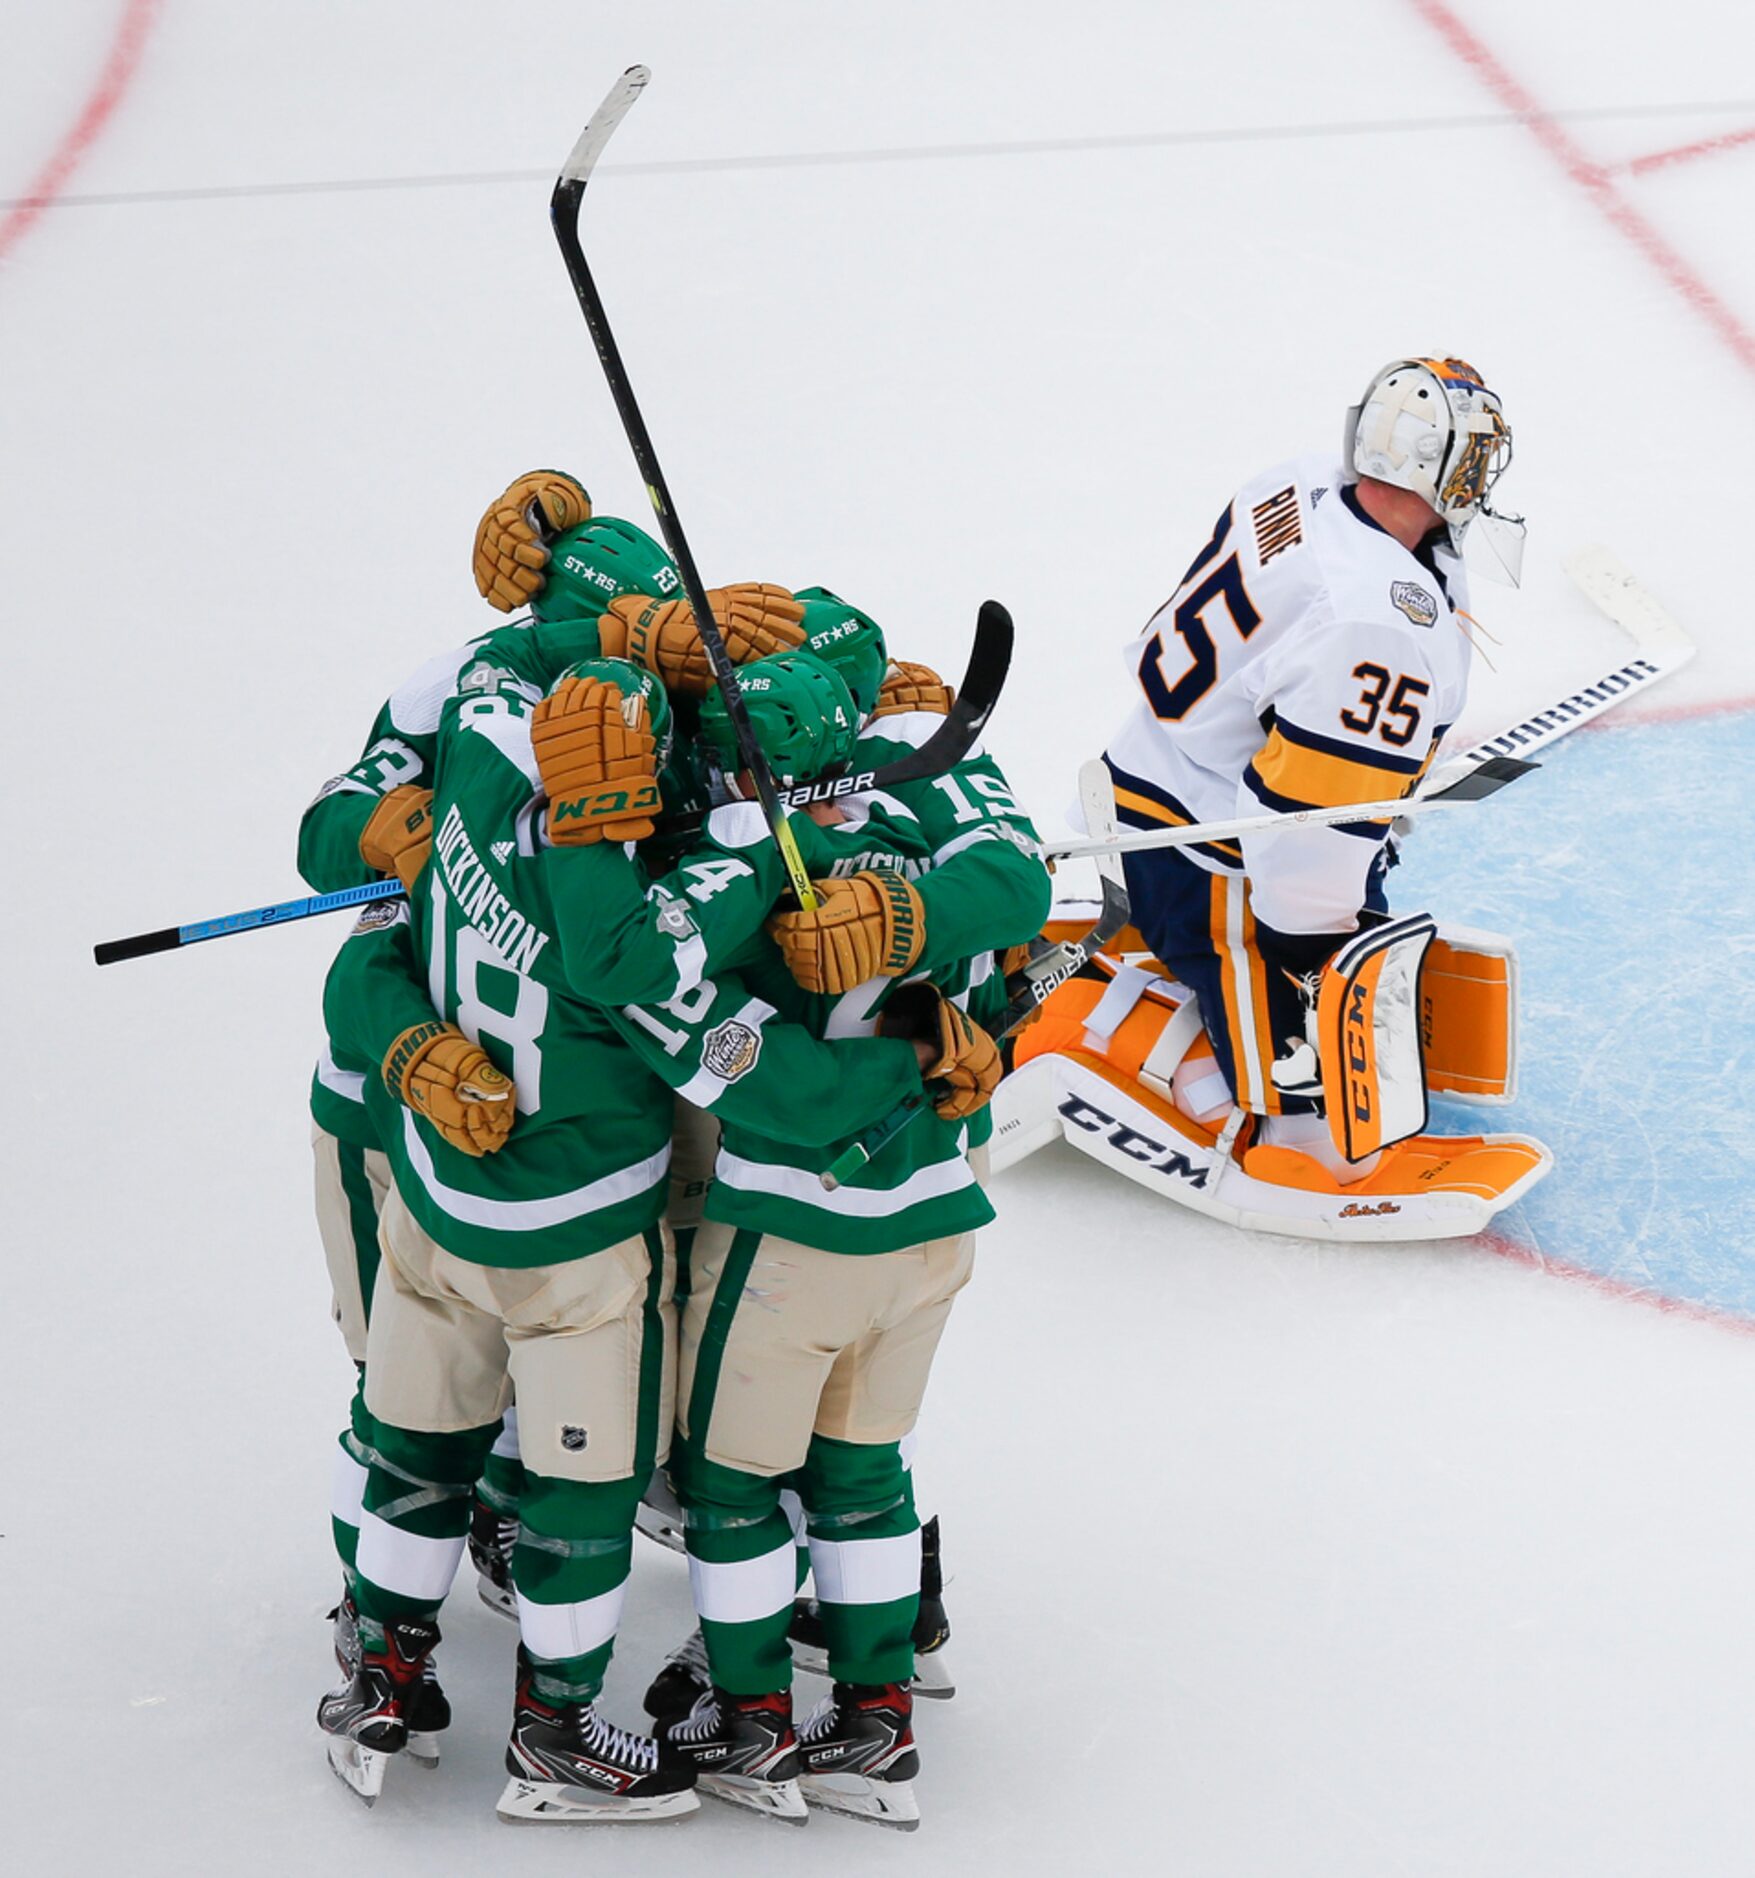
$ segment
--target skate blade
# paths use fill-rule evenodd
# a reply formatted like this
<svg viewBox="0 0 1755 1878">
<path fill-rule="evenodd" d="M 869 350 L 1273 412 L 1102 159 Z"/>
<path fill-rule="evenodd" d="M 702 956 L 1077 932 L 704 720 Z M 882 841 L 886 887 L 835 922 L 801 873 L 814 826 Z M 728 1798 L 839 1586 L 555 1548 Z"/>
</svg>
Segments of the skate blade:
<svg viewBox="0 0 1755 1878">
<path fill-rule="evenodd" d="M 404 1752 L 411 1761 L 426 1769 L 435 1769 L 439 1765 L 441 1750 L 441 1735 L 437 1732 L 411 1732 L 408 1736 Z"/>
<path fill-rule="evenodd" d="M 920 1817 L 912 1781 L 884 1782 L 853 1774 L 803 1775 L 800 1784 L 806 1801 L 812 1806 L 893 1829 L 911 1831 L 918 1828 Z"/>
<path fill-rule="evenodd" d="M 641 1797 L 612 1796 L 558 1783 L 536 1782 L 512 1775 L 495 1806 L 498 1816 L 508 1823 L 608 1825 L 670 1821 L 699 1809 L 698 1795 L 691 1789 Z"/>
<path fill-rule="evenodd" d="M 490 1611 L 515 1623 L 518 1619 L 518 1612 L 514 1593 L 509 1589 L 501 1589 L 489 1579 L 478 1575 L 477 1588 L 480 1599 Z"/>
<path fill-rule="evenodd" d="M 912 1694 L 917 1698 L 933 1700 L 949 1700 L 956 1695 L 956 1686 L 941 1650 L 927 1654 L 916 1654 L 914 1676 L 910 1685 Z"/>
<path fill-rule="evenodd" d="M 330 1768 L 367 1807 L 372 1806 L 381 1793 L 389 1754 L 368 1749 L 345 1737 L 332 1737 L 325 1743 Z"/>
<path fill-rule="evenodd" d="M 910 1688 L 914 1695 L 933 1700 L 950 1700 L 957 1689 L 939 1652 L 927 1655 L 916 1654 Z M 823 1647 L 795 1640 L 791 1644 L 795 1670 L 832 1680 L 826 1651 Z"/>
<path fill-rule="evenodd" d="M 788 1824 L 802 1826 L 808 1823 L 808 1811 L 798 1778 L 782 1782 L 750 1780 L 732 1776 L 703 1775 L 699 1782 L 699 1791 L 719 1800 Z"/>
</svg>

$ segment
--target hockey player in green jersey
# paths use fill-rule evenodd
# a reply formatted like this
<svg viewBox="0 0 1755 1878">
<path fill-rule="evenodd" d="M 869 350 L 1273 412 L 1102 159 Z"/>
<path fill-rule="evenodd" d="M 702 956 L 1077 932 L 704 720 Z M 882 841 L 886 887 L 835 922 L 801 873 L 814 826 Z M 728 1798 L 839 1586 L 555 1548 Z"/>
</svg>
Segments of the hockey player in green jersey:
<svg viewBox="0 0 1755 1878">
<path fill-rule="evenodd" d="M 383 1046 L 387 1076 L 408 1101 L 407 1061 L 434 1030 L 463 1029 L 498 1058 L 515 1086 L 518 1124 L 492 1158 L 461 1153 L 374 1078 L 366 1092 L 397 1176 L 382 1217 L 384 1254 L 368 1346 L 367 1395 L 375 1447 L 365 1494 L 357 1594 L 366 1652 L 360 1673 L 324 1705 L 344 1765 L 396 1743 L 396 1706 L 437 1637 L 431 1621 L 462 1546 L 469 1480 L 494 1432 L 508 1370 L 518 1385 L 526 1483 L 514 1572 L 526 1657 L 500 1811 L 510 1817 L 658 1817 L 689 1804 L 694 1768 L 657 1764 L 650 1746 L 608 1725 L 592 1706 L 613 1639 L 635 1499 L 663 1443 L 663 1326 L 668 1263 L 660 1228 L 673 1087 L 732 1117 L 748 1108 L 802 1139 L 846 1134 L 921 1085 L 921 1049 L 882 1038 L 821 1045 L 733 983 L 702 978 L 698 928 L 671 920 L 672 1004 L 685 999 L 691 1035 L 652 1015 L 611 1012 L 570 995 L 567 932 L 600 892 L 591 851 L 537 850 L 530 701 L 517 681 L 457 698 L 444 710 L 437 745 L 434 859 L 410 903 L 411 928 L 388 928 L 330 1019 L 338 1040 L 365 1056 Z M 559 688 L 556 741 L 619 741 L 645 761 L 645 782 L 550 804 L 549 822 L 594 821 L 618 837 L 650 832 L 656 770 L 646 700 L 661 710 L 662 690 L 623 666 L 622 690 L 581 678 Z M 439 1009 L 385 1041 L 425 984 Z M 580 1809 L 581 1782 L 613 1779 L 617 1800 Z M 615 711 L 566 710 L 580 696 L 632 706 L 632 726 Z M 926 1054 L 951 1077 L 959 1066 L 936 1047 Z"/>
<path fill-rule="evenodd" d="M 913 909 L 894 918 L 915 928 L 912 947 L 894 942 L 880 962 L 892 968 L 839 994 L 804 992 L 765 935 L 731 956 L 759 995 L 822 1034 L 858 1035 L 903 1023 L 961 1038 L 962 1079 L 851 1183 L 829 1193 L 819 1177 L 841 1148 L 728 1116 L 683 1315 L 676 1467 L 711 1683 L 688 1715 L 661 1724 L 661 1756 L 675 1764 L 743 1770 L 741 1799 L 760 1806 L 763 1771 L 789 1717 L 795 1548 L 780 1493 L 796 1482 L 808 1513 L 809 1545 L 835 1689 L 799 1732 L 804 1790 L 815 1803 L 898 1826 L 915 1823 L 910 1681 L 921 1566 L 919 1528 L 900 1445 L 911 1431 L 937 1339 L 972 1261 L 974 1228 L 992 1217 L 968 1158 L 968 1129 L 991 1091 L 992 1045 L 960 1007 L 992 962 L 991 946 L 1017 942 L 1040 922 L 1044 893 L 1029 892 L 997 926 L 950 893 L 933 928 L 960 944 L 972 931 L 985 949 L 975 960 L 938 950 Z M 741 668 L 738 681 L 759 741 L 781 780 L 801 781 L 847 754 L 848 693 L 804 654 L 776 656 Z M 815 875 L 881 879 L 893 906 L 916 909 L 933 848 L 951 845 L 900 800 L 853 799 L 822 811 L 828 827 L 793 818 Z M 730 932 L 774 904 L 781 872 L 753 805 L 715 810 L 697 847 L 653 891 L 695 893 Z M 702 706 L 701 733 L 729 768 L 736 763 L 725 707 L 712 697 Z M 1013 837 L 999 845 L 1021 859 L 1034 835 L 1006 797 Z M 689 1013 L 675 1000 L 648 1015 L 686 1037 Z M 618 961 L 631 970 L 638 932 L 623 926 Z"/>
<path fill-rule="evenodd" d="M 425 863 L 431 840 L 430 771 L 440 709 L 454 695 L 519 680 L 538 697 L 565 667 L 608 646 L 623 652 L 632 641 L 642 657 L 688 684 L 704 669 L 690 610 L 667 602 L 681 584 L 661 545 L 627 521 L 591 515 L 589 498 L 573 479 L 542 473 L 514 484 L 491 510 L 525 515 L 536 502 L 551 540 L 539 553 L 550 569 L 529 621 L 506 625 L 430 660 L 407 679 L 381 706 L 359 761 L 324 786 L 301 820 L 298 869 L 315 891 L 329 892 L 392 874 L 411 886 Z M 335 1313 L 356 1364 L 364 1358 L 365 1316 L 378 1259 L 377 1218 L 390 1173 L 363 1099 L 364 1066 L 340 1062 L 332 1039 L 320 1059 L 310 1088 L 317 1214 L 335 1299 Z M 796 642 L 803 608 L 777 587 L 748 584 L 716 591 L 711 600 L 734 657 L 750 657 Z M 487 1464 L 481 1512 L 484 1596 L 510 1611 L 503 1552 L 492 1540 L 514 1509 L 518 1470 L 515 1436 L 509 1432 Z M 344 1572 L 351 1584 L 364 1447 L 357 1393 L 355 1412 L 340 1438 L 332 1496 L 333 1523 Z M 345 1585 L 337 1629 L 338 1646 L 345 1647 L 350 1593 Z"/>
</svg>

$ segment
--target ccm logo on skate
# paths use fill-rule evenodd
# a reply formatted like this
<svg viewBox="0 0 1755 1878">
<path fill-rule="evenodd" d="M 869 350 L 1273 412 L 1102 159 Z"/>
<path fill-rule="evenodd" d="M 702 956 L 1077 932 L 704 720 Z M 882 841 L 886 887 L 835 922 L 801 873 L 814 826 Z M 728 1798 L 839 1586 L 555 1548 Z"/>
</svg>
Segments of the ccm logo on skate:
<svg viewBox="0 0 1755 1878">
<path fill-rule="evenodd" d="M 1183 1153 L 1132 1128 L 1075 1095 L 1063 1103 L 1058 1111 L 1063 1118 L 1088 1132 L 1099 1133 L 1109 1129 L 1106 1144 L 1129 1158 L 1150 1165 L 1159 1156 L 1166 1156 L 1151 1170 L 1185 1180 L 1194 1188 L 1205 1188 L 1209 1170 L 1193 1165 Z"/>
</svg>

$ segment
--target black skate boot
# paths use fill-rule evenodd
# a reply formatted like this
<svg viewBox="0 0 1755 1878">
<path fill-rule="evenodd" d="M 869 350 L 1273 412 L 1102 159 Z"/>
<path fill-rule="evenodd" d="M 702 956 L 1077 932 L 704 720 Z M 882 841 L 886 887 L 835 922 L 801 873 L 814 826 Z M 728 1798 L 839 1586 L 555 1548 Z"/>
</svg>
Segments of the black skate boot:
<svg viewBox="0 0 1755 1878">
<path fill-rule="evenodd" d="M 739 1697 L 710 1686 L 686 1717 L 661 1723 L 656 1731 L 661 1764 L 696 1770 L 702 1792 L 797 1826 L 807 1823 L 807 1810 L 799 1784 L 800 1763 L 789 1692 Z"/>
<path fill-rule="evenodd" d="M 426 1769 L 436 1768 L 440 1758 L 440 1736 L 450 1723 L 452 1711 L 437 1678 L 436 1666 L 429 1654 L 420 1681 L 408 1693 L 404 1711 L 408 1730 L 405 1750 L 412 1761 Z M 333 1649 L 343 1677 L 351 1681 L 361 1663 L 357 1608 L 350 1593 L 345 1592 L 342 1600 L 330 1613 Z"/>
<path fill-rule="evenodd" d="M 317 1720 L 328 1737 L 327 1752 L 332 1770 L 369 1806 L 381 1791 L 387 1757 L 402 1752 L 409 1744 L 412 1712 L 430 1725 L 434 1710 L 420 1707 L 432 1699 L 422 1694 L 432 1651 L 441 1638 L 437 1626 L 428 1622 L 387 1623 L 381 1651 L 362 1647 L 355 1631 L 358 1661 L 347 1682 L 320 1701 Z M 445 1701 L 434 1682 L 430 1688 L 441 1704 Z"/>
<path fill-rule="evenodd" d="M 511 1564 L 520 1524 L 517 1514 L 505 1515 L 496 1510 L 478 1491 L 474 1498 L 468 1546 L 470 1557 L 478 1575 L 477 1589 L 483 1603 L 497 1614 L 516 1622 L 518 1614 L 511 1578 Z"/>
<path fill-rule="evenodd" d="M 912 1634 L 915 1656 L 914 1674 L 910 1686 L 912 1694 L 919 1699 L 948 1700 L 957 1692 L 942 1652 L 951 1634 L 944 1601 L 937 1516 L 922 1525 L 922 1572 L 919 1608 Z M 824 1676 L 830 1675 L 826 1636 L 819 1603 L 815 1598 L 798 1598 L 788 1632 L 796 1667 L 808 1673 Z"/>
<path fill-rule="evenodd" d="M 501 1819 L 515 1823 L 609 1823 L 665 1820 L 697 1810 L 694 1768 L 661 1767 L 656 1742 L 613 1726 L 590 1703 L 548 1704 L 534 1694 L 521 1651 L 520 1679 L 506 1764 L 510 1777 L 496 1807 Z"/>
<path fill-rule="evenodd" d="M 698 1625 L 682 1643 L 673 1650 L 645 1693 L 643 1704 L 646 1713 L 657 1723 L 676 1721 L 688 1715 L 695 1704 L 709 1690 L 709 1674 L 703 1637 Z"/>
<path fill-rule="evenodd" d="M 922 1571 L 919 1607 L 912 1635 L 915 1654 L 915 1674 L 910 1688 L 917 1699 L 948 1700 L 957 1692 L 943 1653 L 952 1632 L 944 1603 L 939 1521 L 936 1515 L 922 1525 Z"/>
<path fill-rule="evenodd" d="M 902 1830 L 914 1830 L 920 1822 L 912 1783 L 920 1765 L 911 1730 L 912 1697 L 904 1684 L 858 1685 L 836 1683 L 797 1732 L 802 1768 L 800 1784 L 808 1804 Z"/>
</svg>

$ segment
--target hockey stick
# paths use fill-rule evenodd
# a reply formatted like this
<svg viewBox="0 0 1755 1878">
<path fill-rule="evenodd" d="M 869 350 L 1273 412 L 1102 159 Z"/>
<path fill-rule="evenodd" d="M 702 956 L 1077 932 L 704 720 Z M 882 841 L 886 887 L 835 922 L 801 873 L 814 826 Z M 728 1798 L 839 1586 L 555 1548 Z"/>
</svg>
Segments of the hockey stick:
<svg viewBox="0 0 1755 1878">
<path fill-rule="evenodd" d="M 1006 979 L 1008 1001 L 993 1040 L 1000 1042 L 1020 1028 L 1059 986 L 1071 978 L 1125 928 L 1132 912 L 1118 864 L 1100 862 L 1102 903 L 1098 920 L 1082 937 L 1048 946 Z M 824 1188 L 832 1192 L 865 1167 L 928 1104 L 929 1091 L 905 1098 L 858 1141 L 851 1144 L 819 1177 Z M 1113 833 L 1114 811 L 1110 780 L 1101 762 L 1093 762 L 1081 768 L 1081 783 L 1088 821 Z M 1094 769 L 1100 778 L 1100 794 L 1091 773 Z"/>
<path fill-rule="evenodd" d="M 1008 669 L 1013 632 L 1009 614 L 998 602 L 983 603 L 963 684 L 944 723 L 919 748 L 873 770 L 838 772 L 782 793 L 782 801 L 794 804 L 886 789 L 942 773 L 963 760 L 995 706 Z M 214 919 L 100 943 L 93 951 L 100 966 L 173 949 L 196 942 L 305 918 L 403 894 L 400 882 L 387 880 L 328 894 L 290 900 Z M 705 825 L 705 816 L 691 816 L 661 823 L 665 836 L 685 838 Z"/>
<path fill-rule="evenodd" d="M 1234 838 L 1296 824 L 1316 826 L 1410 816 L 1484 798 L 1537 766 L 1529 757 L 1684 667 L 1699 649 L 1684 629 L 1607 549 L 1591 546 L 1571 556 L 1566 569 L 1585 595 L 1635 640 L 1637 655 L 1581 688 L 1436 767 L 1424 788 L 1413 797 L 1320 810 L 1313 809 L 1141 832 L 1106 843 L 1094 840 L 1053 845 L 1044 851 L 1049 859 L 1139 851 Z"/>
<path fill-rule="evenodd" d="M 609 139 L 651 77 L 648 67 L 637 65 L 624 71 L 585 127 L 557 179 L 551 200 L 551 221 L 573 287 L 664 538 L 680 575 L 714 679 L 724 700 L 742 764 L 752 778 L 763 814 L 784 864 L 791 893 L 802 910 L 815 910 L 819 903 L 779 798 L 773 774 L 758 744 L 735 675 L 735 668 L 708 603 L 702 582 L 629 381 L 601 299 L 586 262 L 577 228 L 584 195 L 593 169 Z"/>
<path fill-rule="evenodd" d="M 172 950 L 193 944 L 405 895 L 401 880 L 381 880 L 325 894 L 292 899 L 190 924 L 144 933 L 94 945 L 94 958 L 99 966 Z"/>
</svg>

